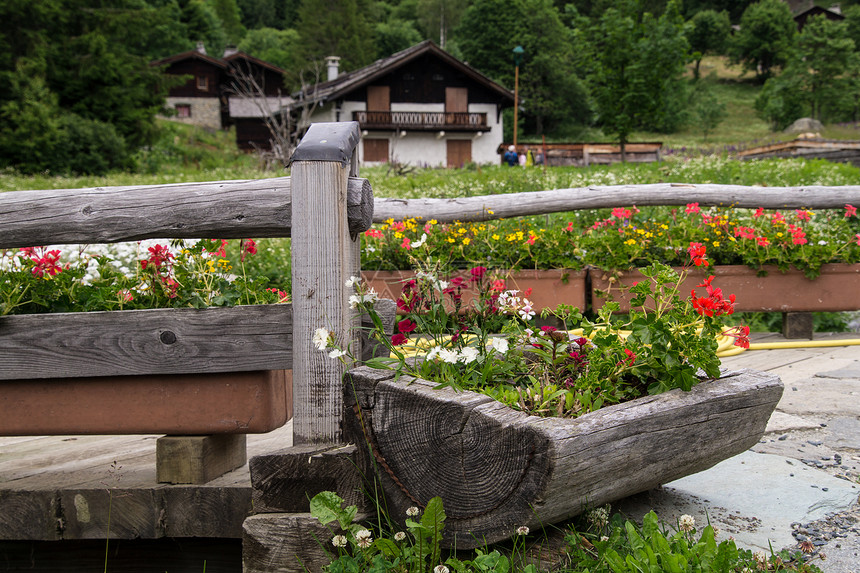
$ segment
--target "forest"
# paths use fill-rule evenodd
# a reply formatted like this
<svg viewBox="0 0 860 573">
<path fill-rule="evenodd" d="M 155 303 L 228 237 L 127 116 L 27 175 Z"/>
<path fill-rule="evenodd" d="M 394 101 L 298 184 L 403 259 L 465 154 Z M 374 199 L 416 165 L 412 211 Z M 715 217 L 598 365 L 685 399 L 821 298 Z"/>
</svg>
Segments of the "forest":
<svg viewBox="0 0 860 573">
<path fill-rule="evenodd" d="M 512 49 L 520 45 L 525 52 L 519 69 L 520 133 L 560 140 L 575 137 L 585 126 L 600 131 L 608 138 L 625 144 L 634 132 L 671 133 L 695 123 L 706 133 L 725 118 L 725 105 L 699 78 L 699 64 L 705 55 L 721 55 L 750 74 L 749 81 L 760 88 L 755 110 L 777 130 L 805 115 L 829 122 L 856 121 L 860 106 L 860 5 L 844 1 L 841 21 L 812 18 L 800 33 L 787 4 L 778 0 L 740 1 L 716 0 L 346 0 L 4 0 L 0 8 L 0 167 L 27 173 L 99 173 L 137 169 L 136 155 L 161 136 L 157 120 L 171 81 L 151 61 L 192 49 L 202 41 L 210 55 L 220 56 L 229 45 L 287 70 L 286 84 L 297 89 L 301 74 L 329 55 L 340 55 L 342 70 L 356 69 L 428 38 L 502 85 L 513 89 L 515 68 Z"/>
</svg>

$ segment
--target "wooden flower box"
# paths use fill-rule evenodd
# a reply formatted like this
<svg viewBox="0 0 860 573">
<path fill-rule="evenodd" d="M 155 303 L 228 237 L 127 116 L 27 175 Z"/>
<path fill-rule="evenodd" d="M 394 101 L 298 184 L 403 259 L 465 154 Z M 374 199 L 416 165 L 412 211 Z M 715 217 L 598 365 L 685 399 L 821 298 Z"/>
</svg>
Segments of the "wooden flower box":
<svg viewBox="0 0 860 573">
<path fill-rule="evenodd" d="M 91 434 L 232 434 L 265 433 L 283 425 L 291 415 L 292 311 L 290 304 L 225 308 L 144 310 L 0 316 L 0 408 L 0 435 Z"/>
<path fill-rule="evenodd" d="M 584 309 L 587 298 L 586 271 L 575 271 L 563 269 L 552 269 L 548 270 L 531 270 L 513 271 L 504 275 L 507 289 L 515 289 L 521 292 L 532 289 L 529 299 L 533 302 L 536 311 L 547 307 L 554 308 L 559 304 L 570 304 Z M 416 275 L 412 271 L 362 271 L 362 276 L 382 297 L 397 300 L 405 283 Z M 470 273 L 466 270 L 454 275 L 469 281 Z M 463 299 L 464 305 L 468 305 L 472 299 L 467 292 Z"/>
<path fill-rule="evenodd" d="M 348 374 L 345 418 L 352 442 L 370 442 L 372 451 L 362 448 L 369 473 L 375 470 L 387 493 L 389 515 L 402 518 L 408 506 L 422 506 L 435 496 L 442 496 L 446 513 L 445 543 L 463 550 L 507 539 L 523 524 L 534 529 L 567 519 L 587 510 L 706 469 L 753 446 L 760 438 L 784 388 L 774 374 L 749 370 L 727 373 L 717 380 L 700 383 L 689 392 L 678 390 L 607 407 L 575 419 L 541 418 L 525 415 L 481 394 L 436 388 L 432 382 L 404 377 L 395 380 L 392 373 L 359 367 Z"/>
<path fill-rule="evenodd" d="M 715 275 L 713 285 L 722 289 L 724 295 L 736 294 L 736 311 L 773 312 L 847 311 L 860 309 L 860 264 L 824 264 L 821 269 L 821 275 L 814 280 L 806 278 L 800 270 L 792 269 L 784 273 L 775 266 L 764 266 L 763 273 L 742 265 L 727 265 L 693 269 L 687 279 L 680 287 L 681 296 L 686 295 L 709 275 Z M 620 304 L 622 313 L 629 311 L 629 296 L 618 288 L 621 284 L 630 285 L 645 278 L 640 272 L 634 271 L 622 273 L 615 283 L 610 283 L 610 273 L 591 269 L 591 303 L 594 308 L 601 308 L 607 299 L 598 296 L 598 291 L 610 291 L 612 299 Z M 698 289 L 699 294 L 704 294 L 704 289 Z"/>
</svg>

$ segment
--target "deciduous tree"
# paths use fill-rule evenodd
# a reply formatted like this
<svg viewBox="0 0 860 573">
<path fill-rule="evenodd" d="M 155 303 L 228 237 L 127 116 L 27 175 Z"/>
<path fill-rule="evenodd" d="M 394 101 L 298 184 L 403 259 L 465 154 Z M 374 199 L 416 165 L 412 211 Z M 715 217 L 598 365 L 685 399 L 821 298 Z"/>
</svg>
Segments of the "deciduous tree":
<svg viewBox="0 0 860 573">
<path fill-rule="evenodd" d="M 763 81 L 772 75 L 775 69 L 784 66 L 792 56 L 797 28 L 787 4 L 779 0 L 761 0 L 747 7 L 741 18 L 740 28 L 730 43 L 729 54 L 732 62 L 741 64 L 745 70 L 752 71 Z"/>
</svg>

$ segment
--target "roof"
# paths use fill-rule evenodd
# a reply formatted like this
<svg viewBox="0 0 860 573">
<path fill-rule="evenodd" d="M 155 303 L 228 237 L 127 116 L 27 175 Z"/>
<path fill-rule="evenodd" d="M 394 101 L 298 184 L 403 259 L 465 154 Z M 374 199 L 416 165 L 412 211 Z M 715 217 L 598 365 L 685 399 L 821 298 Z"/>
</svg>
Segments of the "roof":
<svg viewBox="0 0 860 573">
<path fill-rule="evenodd" d="M 155 66 L 166 65 L 189 59 L 198 59 L 223 69 L 227 69 L 227 63 L 223 60 L 202 53 L 196 50 L 189 51 L 177 54 L 151 62 L 150 65 Z"/>
<path fill-rule="evenodd" d="M 353 71 L 342 73 L 334 80 L 321 83 L 304 93 L 298 92 L 291 95 L 298 100 L 300 95 L 322 103 L 335 99 L 358 88 L 371 83 L 401 66 L 413 60 L 426 54 L 432 54 L 475 81 L 484 85 L 490 90 L 497 93 L 500 97 L 514 103 L 514 93 L 500 85 L 470 66 L 454 57 L 431 41 L 427 40 L 385 58 L 380 59 L 362 68 Z"/>
<path fill-rule="evenodd" d="M 279 67 L 272 64 L 249 55 L 249 54 L 240 51 L 232 54 L 222 59 L 229 64 L 237 60 L 243 60 L 258 65 L 275 73 L 283 75 L 287 72 Z"/>
</svg>

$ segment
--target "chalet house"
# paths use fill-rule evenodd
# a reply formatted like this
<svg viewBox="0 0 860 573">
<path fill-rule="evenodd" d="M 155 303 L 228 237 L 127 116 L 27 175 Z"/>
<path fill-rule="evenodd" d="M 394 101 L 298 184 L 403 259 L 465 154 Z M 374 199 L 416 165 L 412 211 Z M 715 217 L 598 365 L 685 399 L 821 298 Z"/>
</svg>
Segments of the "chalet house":
<svg viewBox="0 0 860 573">
<path fill-rule="evenodd" d="M 211 129 L 220 129 L 235 125 L 237 142 L 240 148 L 268 147 L 270 136 L 263 118 L 276 112 L 289 101 L 284 92 L 284 71 L 276 66 L 233 49 L 228 49 L 221 59 L 207 55 L 201 42 L 196 49 L 152 62 L 152 66 L 164 66 L 165 73 L 172 75 L 188 76 L 188 80 L 183 84 L 170 89 L 167 99 L 167 106 L 176 112 L 170 119 Z"/>
<path fill-rule="evenodd" d="M 807 21 L 814 16 L 822 15 L 829 20 L 836 21 L 844 20 L 845 18 L 839 10 L 838 6 L 834 6 L 829 9 L 818 6 L 809 6 L 809 7 L 800 11 L 795 13 L 793 17 L 798 27 L 798 31 L 802 31 Z"/>
<path fill-rule="evenodd" d="M 430 41 L 426 41 L 359 69 L 339 74 L 337 57 L 327 58 L 328 80 L 292 96 L 295 101 L 289 108 L 294 112 L 302 106 L 315 106 L 310 122 L 358 121 L 363 132 L 358 152 L 361 164 L 396 162 L 410 165 L 459 167 L 467 163 L 499 163 L 498 149 L 503 140 L 502 109 L 514 105 L 514 93 L 449 54 Z"/>
</svg>

